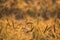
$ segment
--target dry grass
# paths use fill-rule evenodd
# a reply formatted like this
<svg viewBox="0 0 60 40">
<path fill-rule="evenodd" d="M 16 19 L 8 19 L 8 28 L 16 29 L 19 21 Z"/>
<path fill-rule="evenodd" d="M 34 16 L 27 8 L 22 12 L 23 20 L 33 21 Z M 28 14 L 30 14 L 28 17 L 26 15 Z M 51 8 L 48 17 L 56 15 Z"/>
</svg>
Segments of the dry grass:
<svg viewBox="0 0 60 40">
<path fill-rule="evenodd" d="M 8 0 L 10 1 L 7 0 L 3 1 L 5 0 L 1 0 L 0 3 L 0 40 L 60 40 L 60 1 L 58 0 Z"/>
</svg>

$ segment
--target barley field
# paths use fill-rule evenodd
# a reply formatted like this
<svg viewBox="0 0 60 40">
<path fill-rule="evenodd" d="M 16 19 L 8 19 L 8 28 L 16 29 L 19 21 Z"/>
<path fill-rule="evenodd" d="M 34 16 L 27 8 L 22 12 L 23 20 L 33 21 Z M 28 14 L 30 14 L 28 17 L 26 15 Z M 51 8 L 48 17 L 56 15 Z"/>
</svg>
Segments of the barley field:
<svg viewBox="0 0 60 40">
<path fill-rule="evenodd" d="M 60 0 L 0 0 L 0 40 L 60 40 Z"/>
</svg>

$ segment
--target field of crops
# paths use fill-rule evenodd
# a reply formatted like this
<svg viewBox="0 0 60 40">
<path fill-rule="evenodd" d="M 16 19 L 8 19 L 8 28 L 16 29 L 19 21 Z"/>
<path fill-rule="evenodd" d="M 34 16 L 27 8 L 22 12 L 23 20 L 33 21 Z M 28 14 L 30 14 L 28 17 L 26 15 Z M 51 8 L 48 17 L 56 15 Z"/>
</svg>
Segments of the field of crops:
<svg viewBox="0 0 60 40">
<path fill-rule="evenodd" d="M 0 0 L 0 40 L 60 40 L 60 0 Z"/>
</svg>

